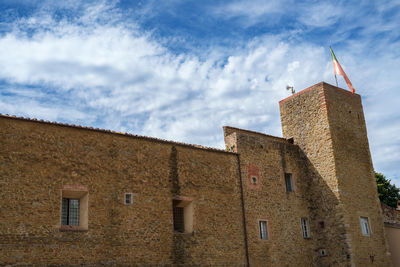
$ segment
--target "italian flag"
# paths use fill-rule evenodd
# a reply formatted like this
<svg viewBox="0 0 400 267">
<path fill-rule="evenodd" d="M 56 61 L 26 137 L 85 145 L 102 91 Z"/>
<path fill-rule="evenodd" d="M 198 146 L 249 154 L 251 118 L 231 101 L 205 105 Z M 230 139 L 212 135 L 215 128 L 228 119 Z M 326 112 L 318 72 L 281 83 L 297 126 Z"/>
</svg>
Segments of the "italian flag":
<svg viewBox="0 0 400 267">
<path fill-rule="evenodd" d="M 348 86 L 351 90 L 354 95 L 355 91 L 355 90 L 343 69 L 339 63 L 332 49 L 333 48 L 330 48 L 332 59 L 334 70 L 335 77 L 337 75 L 342 75 L 344 78 Z"/>
</svg>

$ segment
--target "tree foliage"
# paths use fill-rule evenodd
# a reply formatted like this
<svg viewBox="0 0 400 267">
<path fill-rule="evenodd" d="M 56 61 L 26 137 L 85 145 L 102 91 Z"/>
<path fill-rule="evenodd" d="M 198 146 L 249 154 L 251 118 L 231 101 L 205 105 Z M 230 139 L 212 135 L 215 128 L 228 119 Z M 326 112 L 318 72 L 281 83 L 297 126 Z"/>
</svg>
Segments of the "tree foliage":
<svg viewBox="0 0 400 267">
<path fill-rule="evenodd" d="M 379 199 L 384 203 L 389 206 L 396 208 L 398 200 L 400 200 L 400 189 L 395 186 L 395 185 L 390 183 L 391 181 L 386 178 L 382 173 L 375 173 L 376 180 L 377 184 Z"/>
</svg>

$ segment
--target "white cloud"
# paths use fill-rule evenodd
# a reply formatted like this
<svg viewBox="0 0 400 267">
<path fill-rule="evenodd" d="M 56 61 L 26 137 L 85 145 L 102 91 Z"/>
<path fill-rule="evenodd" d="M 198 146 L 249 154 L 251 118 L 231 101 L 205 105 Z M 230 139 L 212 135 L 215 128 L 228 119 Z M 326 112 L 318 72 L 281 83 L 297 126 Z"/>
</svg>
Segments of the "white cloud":
<svg viewBox="0 0 400 267">
<path fill-rule="evenodd" d="M 287 0 L 289 1 L 277 0 L 252 0 L 254 1 L 236 0 L 238 1 L 233 1 L 214 6 L 210 12 L 215 16 L 225 19 L 236 19 L 240 22 L 243 27 L 249 27 L 261 21 L 268 23 L 270 25 L 274 25 L 279 23 L 278 19 L 274 19 L 285 15 L 289 16 L 291 15 L 289 11 L 293 1 Z M 268 20 L 265 20 L 267 16 Z"/>
<path fill-rule="evenodd" d="M 281 20 L 286 21 L 297 20 L 304 25 L 315 27 L 325 27 L 333 24 L 349 11 L 343 10 L 342 5 L 338 4 L 334 5 L 326 2 L 311 2 L 299 4 L 294 1 L 288 0 L 283 1 L 279 0 L 267 1 L 269 0 L 256 0 L 252 1 L 238 0 L 235 1 L 218 5 L 212 8 L 212 14 L 225 19 L 238 19 L 244 27 L 248 27 L 260 22 L 261 21 L 270 25 L 274 25 L 279 24 Z"/>
<path fill-rule="evenodd" d="M 214 8 L 214 13 L 221 16 L 230 17 L 236 17 L 243 16 L 257 18 L 264 15 L 268 14 L 277 13 L 282 13 L 284 8 L 288 3 L 290 1 L 280 1 L 274 0 L 276 1 L 257 0 L 249 2 L 242 0 L 232 1 L 227 4 L 223 4 Z"/>
<path fill-rule="evenodd" d="M 271 111 L 277 119 L 278 99 L 286 96 L 285 85 L 290 82 L 303 87 L 310 80 L 308 76 L 309 66 L 317 65 L 322 57 L 323 50 L 312 46 L 294 47 L 275 38 L 262 38 L 255 40 L 234 55 L 228 55 L 226 63 L 223 57 L 215 55 L 201 61 L 197 56 L 188 54 L 173 54 L 146 33 L 126 28 L 124 24 L 90 24 L 86 19 L 86 27 L 81 27 L 75 23 L 53 21 L 46 16 L 46 26 L 31 37 L 21 35 L 19 31 L 12 32 L 0 38 L 0 57 L 4 59 L 0 64 L 0 77 L 10 83 L 34 85 L 38 88 L 44 85 L 53 94 L 64 97 L 67 106 L 72 107 L 75 101 L 79 103 L 78 110 L 85 108 L 94 114 L 107 111 L 105 116 L 111 116 L 123 125 L 133 116 L 137 116 L 139 128 L 129 130 L 137 133 L 190 142 L 200 138 L 210 145 L 221 145 L 221 137 L 216 144 L 214 136 L 223 124 L 229 124 L 252 128 L 263 128 L 272 121 Z M 43 26 L 43 20 L 39 17 L 29 19 L 25 22 L 18 22 L 22 29 L 27 23 L 32 28 L 36 22 Z M 301 59 L 303 67 L 298 73 L 293 71 Z M 206 137 L 194 133 L 203 131 L 207 132 Z M 284 67 L 290 64 L 294 65 L 289 71 Z M 120 114 L 121 118 L 115 117 L 112 113 Z M 279 134 L 278 130 L 271 129 L 275 134 Z M 39 91 L 42 95 L 49 92 Z"/>
<path fill-rule="evenodd" d="M 324 27 L 329 26 L 337 22 L 344 13 L 340 5 L 334 5 L 330 3 L 319 2 L 313 5 L 307 5 L 303 6 L 303 7 L 299 13 L 299 21 L 306 25 L 316 27 Z"/>
<path fill-rule="evenodd" d="M 83 9 L 83 15 L 73 20 L 56 21 L 45 13 L 41 12 L 36 16 L 15 22 L 13 31 L 0 37 L 0 78 L 13 88 L 0 87 L 0 112 L 31 117 L 77 123 L 116 130 L 192 143 L 223 147 L 221 125 L 230 125 L 280 135 L 278 101 L 287 96 L 286 85 L 294 85 L 296 92 L 322 80 L 334 83 L 328 49 L 305 41 L 288 41 L 278 35 L 263 36 L 253 39 L 245 46 L 228 53 L 221 50 L 201 57 L 188 53 L 174 54 L 151 34 L 142 31 L 135 25 L 125 23 L 117 19 L 110 22 L 103 18 L 118 17 L 118 11 L 111 5 L 102 4 Z M 335 50 L 358 93 L 363 95 L 372 153 L 377 170 L 392 168 L 400 164 L 398 160 L 400 118 L 396 113 L 400 99 L 397 93 L 400 58 L 396 56 L 396 45 L 388 46 L 383 42 L 374 46 L 374 53 L 365 55 L 371 43 L 359 44 L 350 43 L 348 49 Z M 256 16 L 277 10 L 273 3 L 256 12 Z M 234 2 L 229 9 L 240 13 L 239 2 Z M 321 25 L 320 17 L 311 19 L 312 25 Z M 29 37 L 26 33 L 27 28 L 35 28 L 35 32 Z M 327 23 L 332 24 L 338 17 L 334 16 Z M 339 77 L 339 85 L 346 86 Z"/>
</svg>

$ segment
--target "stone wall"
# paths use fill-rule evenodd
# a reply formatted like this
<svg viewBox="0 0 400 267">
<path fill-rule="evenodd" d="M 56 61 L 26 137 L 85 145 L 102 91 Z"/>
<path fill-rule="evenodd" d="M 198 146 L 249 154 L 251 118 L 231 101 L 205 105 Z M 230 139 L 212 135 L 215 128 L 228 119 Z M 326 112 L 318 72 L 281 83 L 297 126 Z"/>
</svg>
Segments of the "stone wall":
<svg viewBox="0 0 400 267">
<path fill-rule="evenodd" d="M 395 209 L 386 205 L 382 202 L 381 204 L 384 221 L 385 231 L 389 246 L 389 250 L 391 253 L 391 258 L 394 266 L 400 266 L 400 252 L 399 254 L 400 248 L 400 212 L 399 207 Z"/>
<path fill-rule="evenodd" d="M 325 265 L 333 264 L 348 265 L 354 264 L 359 265 L 390 266 L 390 260 L 383 229 L 383 223 L 371 161 L 365 124 L 360 96 L 325 83 L 319 83 L 303 91 L 280 102 L 283 136 L 287 138 L 293 138 L 295 143 L 302 149 L 310 163 L 309 169 L 313 176 L 313 185 L 310 194 L 313 203 L 318 203 L 312 209 L 315 220 L 324 222 L 324 226 L 321 230 L 321 247 L 327 247 L 328 257 L 322 258 L 318 264 Z M 362 235 L 360 224 L 360 217 L 368 218 L 371 231 L 371 236 Z"/>
<path fill-rule="evenodd" d="M 383 216 L 384 223 L 388 225 L 391 225 L 395 227 L 400 228 L 400 210 L 398 205 L 398 208 L 394 208 L 386 205 L 387 204 L 381 203 L 382 212 Z"/>
<path fill-rule="evenodd" d="M 224 127 L 224 135 L 227 151 L 108 131 L 4 116 L 0 117 L 0 265 L 113 265 L 236 266 L 247 265 L 247 257 L 251 266 L 391 266 L 384 230 L 381 209 L 379 204 L 360 97 L 325 83 L 319 83 L 280 102 L 283 138 L 231 127 Z M 61 203 L 63 197 L 81 198 L 81 222 L 79 226 L 61 226 Z M 190 224 L 188 233 L 174 232 L 173 199 L 190 206 Z M 368 218 L 371 232 L 369 236 L 361 235 L 360 217 Z M 259 221 L 267 221 L 268 238 L 261 240 Z M 285 174 L 292 174 L 294 192 L 288 192 L 285 181 Z M 303 237 L 301 219 L 308 219 L 310 237 Z M 125 204 L 125 193 L 132 194 L 132 204 Z"/>
<path fill-rule="evenodd" d="M 124 265 L 134 264 L 217 265 L 245 265 L 246 261 L 240 192 L 236 154 L 210 149 L 205 149 L 169 142 L 119 134 L 18 119 L 0 116 L 0 202 L 0 264 L 54 265 L 87 264 Z M 88 230 L 65 230 L 60 225 L 62 189 L 66 186 L 88 189 Z M 172 201 L 173 197 L 188 197 L 194 201 L 194 231 L 190 234 L 173 232 Z M 124 202 L 125 193 L 132 193 L 133 204 L 127 206 Z"/>
<path fill-rule="evenodd" d="M 311 206 L 312 222 L 317 230 L 320 237 L 318 247 L 325 250 L 328 256 L 321 257 L 317 258 L 318 265 L 323 265 L 336 264 L 345 265 L 350 263 L 350 254 L 346 238 L 343 219 L 343 211 L 339 203 L 338 183 L 336 177 L 335 160 L 332 156 L 333 150 L 327 112 L 327 105 L 324 99 L 324 93 L 319 84 L 304 90 L 293 96 L 281 101 L 280 105 L 283 136 L 287 138 L 293 138 L 294 143 L 298 145 L 306 156 L 309 162 L 308 166 L 312 180 L 309 192 L 310 202 Z"/>
<path fill-rule="evenodd" d="M 308 194 L 310 180 L 307 174 L 307 169 L 298 147 L 287 140 L 262 134 L 230 127 L 224 127 L 225 140 L 228 147 L 234 147 L 240 156 L 240 164 L 243 181 L 249 248 L 250 266 L 312 266 L 317 256 L 314 243 L 318 238 L 314 226 L 310 226 L 311 238 L 304 238 L 301 225 L 301 218 L 306 218 L 310 220 Z M 268 224 L 269 238 L 265 240 L 260 240 L 259 220 L 267 220 Z M 286 192 L 284 173 L 292 173 L 294 182 L 294 192 Z M 257 183 L 253 184 L 251 178 L 257 178 Z"/>
<path fill-rule="evenodd" d="M 328 113 L 336 168 L 336 177 L 338 181 L 339 197 L 340 201 L 344 208 L 344 218 L 347 236 L 351 250 L 352 262 L 358 266 L 367 265 L 385 266 L 389 265 L 390 261 L 387 244 L 384 233 L 383 220 L 380 203 L 378 196 L 375 174 L 370 154 L 366 127 L 360 95 L 352 94 L 348 91 L 330 86 L 324 85 L 325 99 L 329 104 Z M 371 233 L 370 236 L 364 236 L 360 229 L 360 217 L 368 218 Z"/>
</svg>

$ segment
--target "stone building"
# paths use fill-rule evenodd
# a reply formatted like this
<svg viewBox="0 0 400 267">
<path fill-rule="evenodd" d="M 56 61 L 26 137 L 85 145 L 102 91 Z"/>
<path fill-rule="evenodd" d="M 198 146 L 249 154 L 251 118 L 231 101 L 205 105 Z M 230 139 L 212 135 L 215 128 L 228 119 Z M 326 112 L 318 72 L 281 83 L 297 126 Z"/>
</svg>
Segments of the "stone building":
<svg viewBox="0 0 400 267">
<path fill-rule="evenodd" d="M 231 127 L 223 127 L 227 150 L 223 150 L 110 131 L 0 115 L 0 265 L 102 265 L 247 266 L 392 266 L 385 234 L 381 207 L 378 198 L 360 96 L 322 82 L 280 101 L 283 138 Z"/>
<path fill-rule="evenodd" d="M 389 245 L 389 252 L 390 250 L 393 266 L 400 266 L 400 201 L 399 199 L 397 208 L 393 208 L 388 206 L 381 202 L 382 207 L 384 223 L 385 231 L 386 235 Z"/>
</svg>

